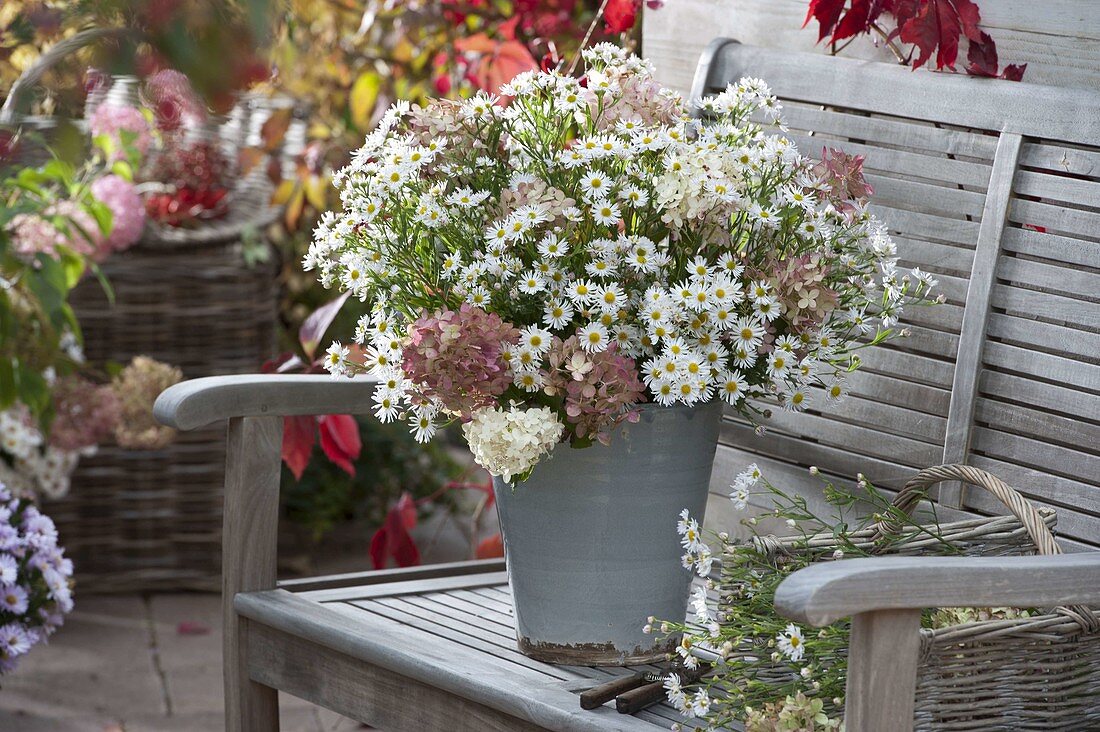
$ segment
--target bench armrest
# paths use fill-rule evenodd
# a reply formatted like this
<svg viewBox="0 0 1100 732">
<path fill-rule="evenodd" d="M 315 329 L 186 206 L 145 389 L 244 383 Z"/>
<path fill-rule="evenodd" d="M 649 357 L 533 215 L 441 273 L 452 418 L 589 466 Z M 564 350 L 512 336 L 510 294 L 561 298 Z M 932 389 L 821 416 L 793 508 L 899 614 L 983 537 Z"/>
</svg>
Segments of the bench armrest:
<svg viewBox="0 0 1100 732">
<path fill-rule="evenodd" d="M 242 417 L 341 414 L 360 414 L 373 412 L 371 378 L 334 379 L 326 375 L 277 375 L 255 374 L 251 375 L 208 377 L 181 382 L 164 391 L 155 401 L 154 414 L 158 422 L 182 430 L 190 430 L 228 419 Z"/>
<path fill-rule="evenodd" d="M 1100 605 L 1100 551 L 1048 556 L 976 557 L 899 557 L 863 558 L 822 563 L 795 572 L 777 587 L 774 606 L 784 617 L 816 627 L 826 625 L 844 617 L 875 611 L 948 607 L 1051 607 L 1063 605 Z"/>
<path fill-rule="evenodd" d="M 1009 557 L 899 557 L 865 558 L 819 563 L 796 572 L 782 582 L 775 593 L 775 607 L 781 615 L 810 626 L 823 626 L 845 617 L 852 616 L 844 719 L 849 732 L 911 732 L 914 724 L 915 693 L 921 648 L 920 633 L 922 609 L 940 607 L 1041 607 L 1100 604 L 1100 551 L 1066 555 Z"/>
</svg>

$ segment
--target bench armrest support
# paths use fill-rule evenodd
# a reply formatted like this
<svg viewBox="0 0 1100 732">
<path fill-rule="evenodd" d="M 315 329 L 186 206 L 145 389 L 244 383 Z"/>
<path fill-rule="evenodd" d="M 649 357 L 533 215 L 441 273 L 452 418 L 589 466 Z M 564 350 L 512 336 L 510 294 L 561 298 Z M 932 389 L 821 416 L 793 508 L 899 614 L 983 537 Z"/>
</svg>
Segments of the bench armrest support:
<svg viewBox="0 0 1100 732">
<path fill-rule="evenodd" d="M 256 374 L 251 375 L 209 377 L 186 381 L 166 389 L 156 400 L 154 411 L 157 421 L 180 430 L 190 430 L 236 417 L 285 416 L 339 414 L 362 414 L 373 412 L 371 378 L 334 379 L 326 375 L 278 375 Z"/>
</svg>

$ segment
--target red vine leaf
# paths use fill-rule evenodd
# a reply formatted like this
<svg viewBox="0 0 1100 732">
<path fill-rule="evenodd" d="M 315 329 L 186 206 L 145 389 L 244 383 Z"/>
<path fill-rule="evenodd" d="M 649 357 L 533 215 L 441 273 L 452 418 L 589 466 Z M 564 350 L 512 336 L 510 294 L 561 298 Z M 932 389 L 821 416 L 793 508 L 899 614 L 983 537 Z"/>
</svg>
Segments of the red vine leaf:
<svg viewBox="0 0 1100 732">
<path fill-rule="evenodd" d="M 833 43 L 877 30 L 886 34 L 888 41 L 899 40 L 914 47 L 916 54 L 910 56 L 913 67 L 918 68 L 929 63 L 935 54 L 935 69 L 954 71 L 958 60 L 961 41 L 965 37 L 969 43 L 966 72 L 972 75 L 1002 78 L 1019 81 L 1027 65 L 1010 65 L 999 71 L 995 44 L 992 38 L 980 29 L 980 11 L 974 0 L 810 0 L 804 25 L 814 18 L 819 22 L 819 39 Z M 888 33 L 877 25 L 882 15 L 893 15 L 897 26 Z"/>
<path fill-rule="evenodd" d="M 476 547 L 475 554 L 475 559 L 483 559 L 500 558 L 504 556 L 502 536 L 499 533 L 481 540 Z"/>
<path fill-rule="evenodd" d="M 421 561 L 419 550 L 408 531 L 415 526 L 416 517 L 415 502 L 407 491 L 396 504 L 388 510 L 384 525 L 376 531 L 370 542 L 369 553 L 375 569 L 383 569 L 392 557 L 398 567 L 405 567 L 419 565 Z M 409 520 L 410 509 L 412 514 L 412 521 Z"/>
<path fill-rule="evenodd" d="M 351 476 L 355 476 L 355 468 L 353 462 L 360 456 L 361 448 L 361 442 L 358 423 L 351 415 L 325 415 L 320 418 L 319 427 L 322 448 L 326 456 L 335 464 Z"/>
<path fill-rule="evenodd" d="M 311 416 L 284 417 L 284 429 L 281 453 L 283 460 L 296 479 L 300 479 L 309 462 L 316 439 L 315 418 Z"/>
</svg>

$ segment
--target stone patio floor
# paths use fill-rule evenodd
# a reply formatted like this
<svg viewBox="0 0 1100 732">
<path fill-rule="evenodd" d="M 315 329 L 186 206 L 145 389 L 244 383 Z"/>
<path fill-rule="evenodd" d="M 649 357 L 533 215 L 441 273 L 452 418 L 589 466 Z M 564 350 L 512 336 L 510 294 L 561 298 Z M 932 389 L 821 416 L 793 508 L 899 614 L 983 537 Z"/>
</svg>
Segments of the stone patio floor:
<svg viewBox="0 0 1100 732">
<path fill-rule="evenodd" d="M 7 732 L 216 732 L 224 731 L 219 595 L 192 593 L 87 597 L 78 599 L 77 608 L 47 646 L 37 648 L 24 659 L 16 673 L 4 679 L 0 688 L 0 730 Z M 281 695 L 281 732 L 352 732 L 363 728 L 356 722 L 288 695 Z"/>
</svg>

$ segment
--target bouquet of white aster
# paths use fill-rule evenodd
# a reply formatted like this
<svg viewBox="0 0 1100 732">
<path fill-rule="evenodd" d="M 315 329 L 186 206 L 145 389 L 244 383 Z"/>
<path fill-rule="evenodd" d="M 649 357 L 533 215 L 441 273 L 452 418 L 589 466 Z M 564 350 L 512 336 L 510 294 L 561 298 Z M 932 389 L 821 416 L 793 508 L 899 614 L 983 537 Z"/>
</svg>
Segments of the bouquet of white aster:
<svg viewBox="0 0 1100 732">
<path fill-rule="evenodd" d="M 337 342 L 326 359 L 333 374 L 368 371 L 379 379 L 376 400 L 381 420 L 408 419 L 417 438 L 427 441 L 442 422 L 461 418 L 478 461 L 504 476 L 523 475 L 560 440 L 579 446 L 610 440 L 614 426 L 636 418 L 640 403 L 693 405 L 719 397 L 751 418 L 769 402 L 804 410 L 820 386 L 829 400 L 843 395 L 843 374 L 858 365 L 856 350 L 893 338 L 903 306 L 928 297 L 930 276 L 897 271 L 894 244 L 865 207 L 871 190 L 862 178 L 861 159 L 826 150 L 822 162 L 806 158 L 780 133 L 780 106 L 763 81 L 747 78 L 701 104 L 708 124 L 695 122 L 681 97 L 655 83 L 648 63 L 606 43 L 585 50 L 583 80 L 549 72 L 520 74 L 495 97 L 483 93 L 462 102 L 436 100 L 424 108 L 396 104 L 336 178 L 344 211 L 324 215 L 304 264 L 326 285 L 347 289 L 367 305 L 358 325 L 356 352 Z"/>
</svg>

